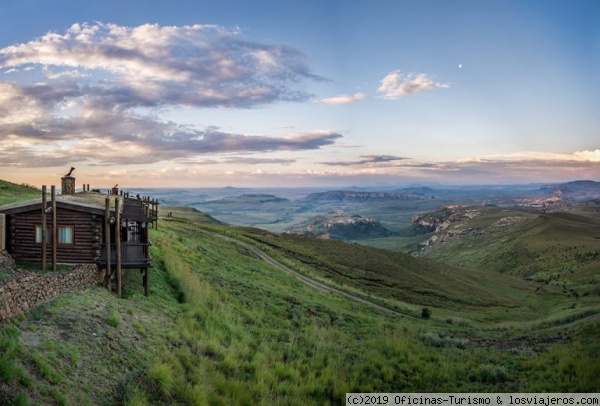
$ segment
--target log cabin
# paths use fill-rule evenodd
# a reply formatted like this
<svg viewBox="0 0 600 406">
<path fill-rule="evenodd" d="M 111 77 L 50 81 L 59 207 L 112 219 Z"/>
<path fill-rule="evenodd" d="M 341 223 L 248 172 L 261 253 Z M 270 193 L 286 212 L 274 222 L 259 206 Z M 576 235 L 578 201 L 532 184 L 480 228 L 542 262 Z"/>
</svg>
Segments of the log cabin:
<svg viewBox="0 0 600 406">
<path fill-rule="evenodd" d="M 56 199 L 53 205 L 46 204 L 45 199 L 0 207 L 0 216 L 4 217 L 0 231 L 4 238 L 6 250 L 19 262 L 45 262 L 51 260 L 55 263 L 73 264 L 94 263 L 101 269 L 108 270 L 106 283 L 110 287 L 110 279 L 115 277 L 114 271 L 118 272 L 120 294 L 120 269 L 139 268 L 143 275 L 145 292 L 148 295 L 148 270 L 151 266 L 149 248 L 149 225 L 157 220 L 150 214 L 142 200 L 127 198 L 118 213 L 106 207 L 66 200 Z M 54 223 L 43 218 L 51 216 L 56 218 L 56 228 L 52 227 Z M 41 230 L 45 221 L 46 231 Z M 54 206 L 56 213 L 51 213 Z M 109 254 L 111 261 L 106 261 Z M 116 255 L 118 249 L 121 256 Z"/>
</svg>

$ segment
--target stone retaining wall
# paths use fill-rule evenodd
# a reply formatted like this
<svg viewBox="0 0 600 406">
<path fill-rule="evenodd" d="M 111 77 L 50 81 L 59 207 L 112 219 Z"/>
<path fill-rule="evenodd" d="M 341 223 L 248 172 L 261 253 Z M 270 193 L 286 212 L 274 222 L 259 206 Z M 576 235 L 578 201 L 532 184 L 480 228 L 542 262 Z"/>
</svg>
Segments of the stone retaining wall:
<svg viewBox="0 0 600 406">
<path fill-rule="evenodd" d="M 18 272 L 10 279 L 0 283 L 0 323 L 25 312 L 39 304 L 67 292 L 75 291 L 85 287 L 94 285 L 100 282 L 99 271 L 97 265 L 85 264 L 66 271 L 41 274 L 29 272 Z"/>
</svg>

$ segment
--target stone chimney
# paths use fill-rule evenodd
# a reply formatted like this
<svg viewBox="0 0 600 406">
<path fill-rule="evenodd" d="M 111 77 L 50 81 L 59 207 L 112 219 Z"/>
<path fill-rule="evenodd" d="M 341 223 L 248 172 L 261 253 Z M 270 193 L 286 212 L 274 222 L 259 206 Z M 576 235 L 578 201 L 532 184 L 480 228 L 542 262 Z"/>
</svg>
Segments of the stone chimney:
<svg viewBox="0 0 600 406">
<path fill-rule="evenodd" d="M 66 195 L 74 195 L 75 193 L 75 178 L 71 175 L 75 168 L 71 167 L 70 171 L 64 176 L 61 179 L 61 194 Z"/>
<path fill-rule="evenodd" d="M 66 176 L 61 178 L 61 194 L 66 195 L 74 195 L 75 193 L 75 178 L 71 176 Z"/>
</svg>

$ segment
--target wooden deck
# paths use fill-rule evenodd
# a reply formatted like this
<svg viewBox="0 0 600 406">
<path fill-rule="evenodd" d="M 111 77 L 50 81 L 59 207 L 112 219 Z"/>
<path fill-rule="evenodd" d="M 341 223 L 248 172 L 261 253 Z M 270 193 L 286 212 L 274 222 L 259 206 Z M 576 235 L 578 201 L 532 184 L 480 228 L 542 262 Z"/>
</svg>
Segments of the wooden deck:
<svg viewBox="0 0 600 406">
<path fill-rule="evenodd" d="M 151 244 L 147 243 L 123 242 L 121 244 L 121 264 L 123 268 L 142 268 L 151 267 L 149 248 Z M 99 266 L 106 267 L 106 253 L 105 245 L 103 245 L 101 257 L 99 262 Z M 111 266 L 115 268 L 116 264 L 115 245 L 111 243 Z"/>
</svg>

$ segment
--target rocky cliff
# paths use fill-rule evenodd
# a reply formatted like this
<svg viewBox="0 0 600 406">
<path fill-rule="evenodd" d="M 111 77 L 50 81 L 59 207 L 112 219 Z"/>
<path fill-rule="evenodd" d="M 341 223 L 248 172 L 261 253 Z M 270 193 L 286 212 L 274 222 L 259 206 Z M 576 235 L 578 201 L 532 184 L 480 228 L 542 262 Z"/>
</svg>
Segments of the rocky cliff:
<svg viewBox="0 0 600 406">
<path fill-rule="evenodd" d="M 337 211 L 324 215 L 318 215 L 308 220 L 288 228 L 283 232 L 288 233 L 301 234 L 325 239 L 348 240 L 354 240 L 385 237 L 392 235 L 392 232 L 383 226 L 378 220 L 370 218 L 366 218 L 353 214 L 342 211 Z"/>
</svg>

